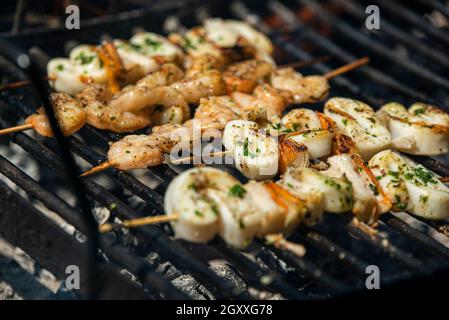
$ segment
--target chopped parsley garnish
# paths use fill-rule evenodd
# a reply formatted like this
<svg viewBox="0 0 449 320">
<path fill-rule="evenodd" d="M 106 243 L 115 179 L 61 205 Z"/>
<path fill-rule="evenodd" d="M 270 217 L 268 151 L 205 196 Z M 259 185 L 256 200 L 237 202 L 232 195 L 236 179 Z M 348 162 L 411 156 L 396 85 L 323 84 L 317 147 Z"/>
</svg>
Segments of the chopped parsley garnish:
<svg viewBox="0 0 449 320">
<path fill-rule="evenodd" d="M 62 64 L 58 64 L 60 65 L 57 65 L 56 69 L 59 71 L 63 71 L 64 70 L 64 66 Z"/>
<path fill-rule="evenodd" d="M 96 57 L 95 55 L 85 55 L 84 51 L 81 51 L 75 58 L 75 60 L 79 61 L 81 65 L 83 65 L 91 63 Z"/>
<path fill-rule="evenodd" d="M 247 191 L 239 184 L 237 184 L 230 188 L 229 193 L 231 196 L 240 197 L 238 198 L 243 198 Z"/>
<path fill-rule="evenodd" d="M 432 173 L 426 169 L 420 166 L 418 166 L 414 168 L 413 167 L 412 172 L 408 172 L 404 174 L 404 178 L 408 180 L 410 180 L 414 179 L 414 182 L 426 185 L 429 183 L 435 184 L 437 181 Z"/>
<path fill-rule="evenodd" d="M 244 156 L 248 156 L 249 155 L 249 151 L 248 146 L 249 145 L 248 138 L 245 138 L 243 146 L 243 154 Z"/>
<path fill-rule="evenodd" d="M 346 126 L 348 124 L 348 120 L 346 119 L 342 119 L 343 126 L 344 124 Z"/>
<path fill-rule="evenodd" d="M 197 191 L 197 189 L 198 189 L 196 184 L 192 183 L 189 185 L 188 184 L 188 189 L 195 191 Z"/>
<path fill-rule="evenodd" d="M 203 215 L 203 213 L 198 210 L 195 210 L 194 213 L 196 216 L 202 217 Z"/>
<path fill-rule="evenodd" d="M 219 211 L 217 207 L 214 205 L 211 207 L 211 209 L 214 213 L 214 214 L 218 216 L 219 215 Z"/>
<path fill-rule="evenodd" d="M 130 42 L 129 41 L 129 45 L 132 50 L 136 51 L 140 51 L 142 48 L 142 46 L 141 45 Z"/>
<path fill-rule="evenodd" d="M 427 203 L 429 197 L 427 196 L 420 195 L 419 201 L 425 204 L 426 203 Z"/>
<path fill-rule="evenodd" d="M 371 189 L 374 194 L 374 195 L 378 195 L 379 193 L 376 186 L 373 184 L 369 184 L 370 189 Z"/>
<path fill-rule="evenodd" d="M 424 108 L 421 108 L 414 110 L 414 114 L 417 115 L 423 114 L 425 111 L 425 109 Z"/>
<path fill-rule="evenodd" d="M 184 39 L 184 45 L 186 49 L 190 49 L 195 50 L 198 48 L 193 44 L 193 41 L 186 37 Z"/>
<path fill-rule="evenodd" d="M 245 227 L 244 223 L 242 219 L 239 220 L 239 225 L 240 229 L 244 229 Z"/>
<path fill-rule="evenodd" d="M 154 40 L 150 38 L 145 38 L 145 44 L 150 47 L 154 51 L 156 51 L 160 49 L 162 45 L 162 42 L 155 40 Z"/>
</svg>

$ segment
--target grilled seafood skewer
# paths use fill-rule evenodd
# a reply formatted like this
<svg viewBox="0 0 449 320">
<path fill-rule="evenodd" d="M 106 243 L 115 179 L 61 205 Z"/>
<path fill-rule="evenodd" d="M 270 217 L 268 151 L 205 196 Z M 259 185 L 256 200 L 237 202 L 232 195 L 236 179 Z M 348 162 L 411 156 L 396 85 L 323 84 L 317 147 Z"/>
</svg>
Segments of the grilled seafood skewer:
<svg viewBox="0 0 449 320">
<path fill-rule="evenodd" d="M 331 98 L 326 103 L 324 107 L 324 113 L 333 120 L 341 132 L 353 139 L 360 155 L 367 161 L 376 153 L 391 147 L 391 134 L 381 121 L 376 118 L 374 110 L 369 106 L 363 102 L 352 99 L 344 98 Z"/>
<path fill-rule="evenodd" d="M 435 174 L 423 166 L 408 159 L 391 150 L 386 150 L 377 154 L 369 161 L 369 165 L 377 176 L 380 185 L 386 190 L 395 210 L 400 211 L 406 211 L 427 219 L 436 220 L 445 219 L 449 217 L 449 188 L 443 183 L 439 179 Z"/>
<path fill-rule="evenodd" d="M 173 180 L 168 189 L 164 198 L 166 216 L 142 218 L 125 222 L 122 226 L 129 227 L 170 221 L 177 235 L 186 240 L 196 242 L 207 242 L 218 234 L 228 243 L 240 249 L 246 248 L 254 237 L 265 237 L 272 234 L 281 233 L 288 235 L 300 223 L 315 223 L 320 219 L 324 211 L 338 213 L 346 212 L 352 210 L 358 217 L 364 219 L 359 210 L 364 206 L 373 210 L 363 221 L 373 224 L 380 212 L 379 202 L 366 192 L 365 183 L 360 181 L 367 178 L 352 172 L 354 163 L 359 163 L 352 155 L 346 154 L 329 158 L 331 169 L 321 172 L 314 169 L 290 167 L 279 182 L 259 182 L 251 181 L 243 185 L 224 171 L 208 167 L 189 169 Z M 370 162 L 371 169 L 378 175 L 379 189 L 385 188 L 392 193 L 389 197 L 396 210 L 404 210 L 431 219 L 445 219 L 448 214 L 446 209 L 449 202 L 449 188 L 440 182 L 433 173 L 390 150 L 386 150 L 375 155 Z M 104 232 L 110 231 L 114 225 L 107 224 L 99 228 Z M 393 202 L 393 197 L 402 202 Z M 339 175 L 343 170 L 346 175 Z M 393 177 L 395 181 L 390 180 L 389 176 Z"/>
<path fill-rule="evenodd" d="M 385 105 L 376 113 L 377 117 L 382 120 L 389 130 L 392 136 L 392 144 L 394 148 L 403 152 L 416 155 L 439 155 L 449 152 L 449 115 L 436 107 L 422 103 L 415 103 L 407 109 L 401 104 L 392 102 Z"/>
</svg>

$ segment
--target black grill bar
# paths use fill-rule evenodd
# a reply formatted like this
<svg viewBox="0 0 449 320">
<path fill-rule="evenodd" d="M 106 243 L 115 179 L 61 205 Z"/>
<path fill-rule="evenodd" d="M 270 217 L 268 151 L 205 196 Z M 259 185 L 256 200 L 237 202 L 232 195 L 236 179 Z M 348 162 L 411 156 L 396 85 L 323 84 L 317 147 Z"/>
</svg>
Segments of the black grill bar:
<svg viewBox="0 0 449 320">
<path fill-rule="evenodd" d="M 355 240 L 368 245 L 367 249 L 382 257 L 381 263 L 397 265 L 394 270 L 403 278 L 413 275 L 427 274 L 443 265 L 435 265 L 448 257 L 449 250 L 438 242 L 399 219 L 389 214 L 381 217 L 381 228 L 388 234 L 398 231 L 422 248 L 429 249 L 433 259 L 424 260 L 420 254 L 415 255 L 402 248 L 400 243 L 396 244 L 381 236 L 371 237 L 350 223 L 350 215 L 326 215 L 324 223 L 339 231 L 330 235 L 318 228 L 301 226 L 290 239 L 309 244 L 312 253 L 319 253 L 331 258 L 341 267 L 348 278 L 354 279 L 353 270 L 360 276 L 364 273 L 370 259 L 365 260 L 347 249 L 345 244 L 341 244 L 338 232 L 349 234 L 361 240 Z M 152 298 L 159 298 L 157 292 L 162 292 L 165 297 L 184 297 L 183 293 L 176 289 L 158 273 L 154 272 L 157 266 L 143 259 L 140 255 L 152 250 L 181 270 L 189 272 L 197 280 L 208 288 L 216 298 L 248 298 L 248 294 L 236 292 L 230 283 L 213 272 L 208 266 L 195 247 L 182 241 L 173 241 L 164 231 L 164 226 L 148 226 L 131 230 L 138 241 L 135 252 L 131 253 L 130 248 L 119 245 L 109 236 L 100 236 L 100 246 L 107 257 L 117 265 L 124 267 L 139 278 Z M 362 289 L 358 280 L 356 284 L 340 280 L 333 270 L 328 270 L 308 255 L 303 258 L 299 258 L 290 253 L 264 244 L 260 239 L 251 246 L 251 250 L 257 252 L 255 261 L 226 244 L 223 240 L 218 238 L 203 247 L 232 263 L 243 278 L 256 288 L 281 293 L 285 298 L 306 299 L 311 296 L 295 288 L 298 279 L 291 281 L 290 275 L 280 268 L 281 262 L 293 269 L 302 277 L 325 288 L 324 297 L 344 295 Z M 86 177 L 83 182 L 90 200 L 106 207 L 115 206 L 110 216 L 126 219 L 142 216 L 144 206 L 146 215 L 162 214 L 163 207 L 163 194 L 168 184 L 178 173 L 169 166 L 164 165 L 148 170 L 149 175 L 164 181 L 154 190 L 129 174 L 115 169 L 109 169 L 108 174 L 121 186 L 146 202 L 139 209 L 132 208 L 123 200 L 95 182 L 93 177 Z M 311 59 L 313 55 L 300 48 L 294 40 L 302 35 L 318 47 L 330 52 L 341 61 L 348 62 L 355 60 L 355 56 L 302 23 L 290 10 L 278 2 L 270 1 L 269 9 L 280 17 L 287 27 L 286 32 L 278 32 L 264 23 L 259 16 L 240 4 L 238 8 L 238 17 L 251 22 L 273 37 L 274 43 L 290 55 L 302 59 Z M 0 155 L 0 171 L 29 194 L 78 228 L 79 224 L 79 208 L 72 208 L 64 200 L 42 188 L 39 184 Z M 48 147 L 22 133 L 11 135 L 11 140 L 28 152 L 41 163 L 61 174 L 66 174 L 62 160 L 54 152 L 55 146 L 52 140 L 44 140 Z M 374 67 L 364 66 L 355 72 L 366 76 L 381 85 L 411 98 L 430 102 L 435 100 L 405 85 Z M 377 107 L 382 104 L 382 100 L 367 93 L 349 77 L 339 77 L 331 80 L 333 84 Z M 105 156 L 95 151 L 78 137 L 69 137 L 69 146 L 72 151 L 91 164 L 96 165 L 106 160 Z M 86 142 L 92 136 L 98 138 L 105 147 L 107 142 L 119 139 L 122 135 L 103 132 L 86 125 L 79 133 Z M 2 95 L 8 106 L 25 115 L 35 112 L 33 107 L 11 95 Z M 449 168 L 427 157 L 418 157 L 421 163 L 441 175 L 449 176 Z M 414 44 L 411 39 L 392 24 L 388 35 L 410 46 Z M 331 67 L 324 62 L 310 67 L 323 73 L 330 71 Z M 427 55 L 446 67 L 449 63 L 441 61 L 441 52 L 429 53 Z M 416 64 L 415 75 L 424 79 L 434 73 L 420 74 L 422 67 Z M 400 277 L 392 272 L 382 282 L 389 282 Z M 314 1 L 302 0 L 303 3 L 311 2 L 326 14 L 330 15 Z M 0 126 L 5 127 L 11 125 L 0 117 Z M 439 224 L 424 222 L 436 229 Z M 358 39 L 356 43 L 370 47 Z M 341 24 L 336 19 L 330 23 Z M 389 59 L 392 53 L 387 49 Z M 367 36 L 366 41 L 373 42 Z M 383 56 L 372 50 L 377 56 Z M 351 32 L 355 32 L 348 24 Z"/>
<path fill-rule="evenodd" d="M 198 260 L 177 243 L 172 241 L 157 227 L 148 226 L 135 230 L 139 237 L 157 251 L 160 255 L 165 257 L 173 263 L 176 267 L 189 270 L 193 276 L 197 275 L 199 280 L 211 287 L 219 287 L 224 296 L 227 296 L 232 290 L 226 282 L 225 282 Z M 12 140 L 35 157 L 35 159 L 63 174 L 63 165 L 58 156 L 52 152 L 52 151 L 23 133 L 19 133 L 12 136 Z M 114 210 L 119 217 L 123 219 L 129 219 L 138 217 L 139 215 L 120 200 L 96 184 L 90 181 L 85 182 L 86 187 L 89 192 L 95 192 L 93 195 L 105 207 L 110 207 L 112 203 L 116 206 L 116 210 Z M 0 119 L 1 126 L 5 127 L 4 122 Z M 161 212 L 160 208 L 157 212 Z"/>
<path fill-rule="evenodd" d="M 448 18 L 449 18 L 449 10 L 447 6 L 447 3 L 446 5 L 437 0 L 415 0 L 434 9 L 440 12 Z"/>
<path fill-rule="evenodd" d="M 72 208 L 63 200 L 57 196 L 43 188 L 34 180 L 16 167 L 4 157 L 0 156 L 0 172 L 22 189 L 30 196 L 40 201 L 49 209 L 59 214 L 62 218 L 82 232 L 85 232 L 86 229 L 80 217 L 80 212 Z M 101 249 L 109 256 L 113 257 L 118 262 L 145 282 L 152 290 L 156 290 L 168 298 L 188 298 L 176 289 L 163 277 L 153 272 L 153 270 L 143 262 L 126 252 L 124 248 L 115 244 L 106 236 L 100 237 Z"/>
<path fill-rule="evenodd" d="M 449 66 L 449 60 L 447 56 L 436 48 L 434 47 L 432 48 L 425 43 L 416 39 L 412 36 L 396 27 L 384 18 L 380 18 L 381 20 L 380 24 L 381 24 L 382 31 L 389 35 L 396 40 L 408 46 L 412 49 L 418 51 L 427 57 L 436 62 L 447 69 Z M 360 19 L 364 20 L 366 16 L 365 12 L 362 6 L 352 0 L 331 0 L 337 3 L 342 5 L 348 12 Z"/>
<path fill-rule="evenodd" d="M 390 256 L 394 260 L 412 270 L 417 271 L 419 270 L 424 272 L 428 272 L 422 262 L 418 260 L 400 248 L 388 242 L 381 238 L 376 237 L 374 238 L 369 236 L 359 229 L 351 224 L 346 224 L 347 229 L 369 243 L 373 246 L 381 250 Z M 257 27 L 262 26 L 264 30 L 271 32 L 271 28 L 264 24 L 258 15 L 248 10 L 242 3 L 238 2 L 234 7 L 233 13 L 237 15 L 237 17 L 251 23 L 251 22 Z M 425 241 L 421 241 L 421 244 L 435 246 L 438 247 L 438 243 L 434 240 L 426 235 L 422 234 L 422 237 L 426 239 Z M 427 157 L 422 157 L 427 160 L 427 162 L 431 164 L 429 167 L 432 171 L 437 166 L 448 169 L 443 165 Z M 290 11 L 290 10 L 279 3 L 272 2 L 269 5 L 272 9 L 277 7 L 278 13 L 280 8 Z M 407 229 L 407 236 L 415 235 L 416 230 L 406 224 L 401 226 Z M 333 43 L 316 33 L 316 35 L 321 37 L 326 41 L 335 46 Z M 296 20 L 293 14 L 290 14 L 290 21 Z M 366 66 L 359 70 L 362 71 L 368 67 Z M 396 223 L 394 226 L 397 227 Z"/>
<path fill-rule="evenodd" d="M 314 0 L 298 0 L 298 2 L 314 11 L 320 18 L 330 24 L 338 30 L 361 45 L 367 48 L 378 55 L 389 60 L 395 64 L 403 67 L 404 69 L 429 82 L 449 90 L 449 81 L 429 70 L 409 60 L 394 53 L 387 47 L 381 43 L 370 38 L 365 34 L 358 31 L 341 19 L 338 19 L 334 16 L 330 14 L 325 10 Z"/>
<path fill-rule="evenodd" d="M 389 11 L 392 16 L 405 20 L 405 21 L 424 32 L 438 41 L 442 41 L 445 45 L 449 45 L 449 35 L 443 31 L 438 29 L 431 25 L 409 9 L 400 4 L 395 1 L 374 0 L 373 2 L 378 4 L 384 9 Z"/>
<path fill-rule="evenodd" d="M 313 29 L 305 25 L 299 20 L 295 16 L 290 9 L 286 7 L 278 1 L 270 2 L 269 8 L 277 14 L 292 17 L 288 20 L 295 22 L 290 32 L 302 35 L 307 38 L 307 40 L 328 51 L 345 63 L 352 62 L 358 58 L 319 33 Z M 414 89 L 410 88 L 394 79 L 390 76 L 368 65 L 366 65 L 353 72 L 359 72 L 364 75 L 382 85 L 414 99 L 426 101 L 433 101 L 426 94 Z M 373 105 L 379 105 L 382 104 L 378 102 Z M 369 102 L 372 98 L 365 100 Z"/>
<path fill-rule="evenodd" d="M 210 270 L 199 265 L 201 262 L 193 257 L 187 258 L 190 254 L 178 244 L 169 240 L 158 227 L 143 227 L 132 231 L 139 235 L 138 238 L 149 244 L 157 250 L 161 255 L 166 257 L 176 265 L 181 268 L 188 268 L 194 274 L 198 273 L 199 278 L 210 287 L 218 286 L 221 287 L 221 292 L 217 290 L 217 294 L 223 294 L 224 296 L 232 296 L 232 289 Z M 47 165 L 50 158 L 53 163 L 53 168 L 61 169 L 61 163 L 55 164 L 57 156 L 47 149 L 47 157 L 42 157 L 44 150 L 36 150 L 35 146 L 39 144 L 24 134 L 19 132 L 15 138 L 25 136 L 28 140 L 28 144 L 23 145 L 16 140 L 16 142 L 27 151 L 31 153 L 40 161 L 44 159 L 43 163 Z M 117 170 L 117 177 L 124 175 L 128 176 L 132 183 L 123 185 L 128 189 L 137 195 L 142 194 L 141 187 L 154 193 L 154 191 L 126 173 Z M 300 298 L 298 294 L 294 294 L 295 291 L 286 282 L 281 285 L 277 282 L 271 283 L 267 285 L 259 282 L 259 284 L 268 288 L 274 288 L 286 296 L 292 298 Z M 83 149 L 80 155 L 86 157 L 88 161 L 93 159 L 87 158 L 88 155 L 94 155 L 99 159 L 101 156 L 80 143 L 71 144 L 76 138 L 70 137 L 70 146 Z M 95 187 L 89 183 L 86 183 L 86 188 L 89 192 L 96 191 L 93 197 L 100 201 L 99 197 L 103 197 L 109 193 L 105 190 L 97 185 Z M 107 202 L 101 204 L 108 207 L 113 203 L 117 206 L 116 212 L 119 214 L 125 205 L 117 198 L 109 194 Z M 248 276 L 259 273 L 261 277 L 267 274 L 261 272 L 257 265 L 248 260 L 242 265 L 246 266 L 245 270 L 247 270 L 249 264 L 253 270 L 244 274 Z M 162 206 L 156 204 L 150 199 L 143 197 L 145 201 L 150 201 L 159 213 L 163 212 Z M 129 208 L 128 214 L 122 218 L 128 219 L 140 216 Z M 233 255 L 233 259 L 239 258 L 244 259 L 242 255 Z M 0 120 L 0 125 L 5 126 L 4 122 Z M 164 240 L 157 241 L 163 235 Z M 89 182 L 93 178 L 85 178 Z M 117 181 L 121 184 L 121 179 Z M 80 150 L 73 150 L 76 152 Z"/>
<path fill-rule="evenodd" d="M 415 229 L 410 227 L 409 225 L 400 219 L 391 215 L 392 214 L 386 214 L 381 217 L 381 220 L 385 222 L 388 225 L 398 230 L 409 237 L 420 243 L 428 249 L 433 251 L 439 256 L 444 256 L 449 258 L 449 249 L 440 243 Z"/>
</svg>

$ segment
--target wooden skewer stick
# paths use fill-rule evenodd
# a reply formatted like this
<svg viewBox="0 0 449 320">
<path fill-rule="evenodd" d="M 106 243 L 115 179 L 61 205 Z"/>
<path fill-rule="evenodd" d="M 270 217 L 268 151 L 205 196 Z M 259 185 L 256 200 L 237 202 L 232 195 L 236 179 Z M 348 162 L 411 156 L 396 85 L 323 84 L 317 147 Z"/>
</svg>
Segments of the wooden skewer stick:
<svg viewBox="0 0 449 320">
<path fill-rule="evenodd" d="M 22 131 L 26 130 L 31 129 L 33 128 L 32 124 L 22 124 L 24 125 L 20 125 L 4 129 L 0 130 L 0 135 L 3 135 L 16 132 Z"/>
<path fill-rule="evenodd" d="M 81 174 L 80 177 L 84 177 L 98 172 L 103 171 L 107 169 L 115 166 L 115 164 L 108 161 L 105 162 L 95 167 L 94 167 L 87 171 Z"/>
<path fill-rule="evenodd" d="M 9 90 L 20 88 L 31 84 L 32 82 L 29 80 L 21 80 L 23 81 L 19 81 L 3 85 L 4 86 L 0 86 L 0 91 L 4 91 Z M 51 77 L 47 76 L 43 78 L 45 79 L 43 80 L 48 80 L 53 81 L 57 79 L 55 77 Z"/>
<path fill-rule="evenodd" d="M 102 224 L 99 228 L 99 232 L 102 233 L 110 232 L 114 229 L 119 227 L 132 228 L 149 225 L 162 223 L 176 220 L 180 219 L 178 214 L 172 214 L 170 215 L 165 215 L 145 217 L 137 218 L 133 219 L 125 220 L 120 223 L 108 223 Z"/>
<path fill-rule="evenodd" d="M 175 214 L 145 217 L 137 218 L 133 219 L 125 220 L 120 223 L 105 223 L 99 226 L 99 233 L 106 233 L 118 228 L 122 227 L 127 229 L 168 222 L 175 221 L 179 219 L 179 214 L 173 213 Z M 272 245 L 279 249 L 289 251 L 299 257 L 303 257 L 305 255 L 306 251 L 305 247 L 301 244 L 296 243 L 286 240 L 282 234 L 271 234 L 266 236 L 265 237 L 267 243 Z"/>
<path fill-rule="evenodd" d="M 87 171 L 81 174 L 80 177 L 83 177 L 106 170 L 107 169 L 115 166 L 116 165 L 107 161 L 95 167 L 94 167 Z M 178 164 L 184 162 L 188 160 L 192 160 L 195 156 L 191 156 L 187 157 L 181 158 L 168 162 L 170 164 Z M 213 157 L 230 154 L 232 152 L 228 151 L 219 151 L 221 152 L 216 152 L 205 155 L 201 155 L 204 156 Z"/>
<path fill-rule="evenodd" d="M 203 157 L 205 156 L 213 158 L 213 157 L 227 155 L 232 153 L 231 151 L 227 150 L 228 151 L 223 151 L 215 152 L 205 155 L 200 155 Z M 168 162 L 170 164 L 177 164 L 182 163 L 187 160 L 191 160 L 194 159 L 194 156 L 188 156 L 190 157 L 186 157 L 173 160 Z"/>
<path fill-rule="evenodd" d="M 328 80 L 357 68 L 370 62 L 370 58 L 368 57 L 364 57 L 362 58 L 342 66 L 336 69 L 330 71 L 323 75 Z"/>
</svg>

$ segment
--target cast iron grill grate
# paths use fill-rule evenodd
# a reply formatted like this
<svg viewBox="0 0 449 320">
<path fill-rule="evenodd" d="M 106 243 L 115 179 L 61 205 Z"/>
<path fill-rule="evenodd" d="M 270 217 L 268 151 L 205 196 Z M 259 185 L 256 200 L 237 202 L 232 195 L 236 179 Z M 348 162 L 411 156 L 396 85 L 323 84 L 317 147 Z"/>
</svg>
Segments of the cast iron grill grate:
<svg viewBox="0 0 449 320">
<path fill-rule="evenodd" d="M 129 235 L 119 233 L 100 236 L 98 245 L 101 253 L 96 270 L 95 297 L 176 298 L 196 298 L 185 287 L 174 285 L 174 278 L 189 276 L 203 297 L 241 299 L 267 297 L 279 297 L 302 299 L 338 297 L 364 290 L 367 265 L 378 265 L 382 273 L 382 286 L 404 280 L 428 275 L 449 268 L 449 248 L 442 243 L 449 243 L 443 232 L 447 222 L 433 223 L 422 221 L 404 214 L 387 214 L 381 217 L 379 236 L 371 237 L 352 225 L 350 215 L 337 216 L 327 215 L 322 223 L 313 227 L 301 226 L 291 239 L 305 245 L 308 253 L 302 259 L 257 240 L 249 249 L 247 254 L 234 250 L 218 239 L 209 244 L 193 244 L 173 239 L 168 226 L 149 226 L 131 230 Z M 124 36 L 134 27 L 143 27 L 158 32 L 164 18 L 169 14 L 187 27 L 196 24 L 206 16 L 224 16 L 245 20 L 269 35 L 275 44 L 279 62 L 317 57 L 329 53 L 335 58 L 332 62 L 313 65 L 304 71 L 323 73 L 363 55 L 371 56 L 373 63 L 349 74 L 332 80 L 332 94 L 362 99 L 377 108 L 386 101 L 397 100 L 405 103 L 418 100 L 436 104 L 448 110 L 449 84 L 446 78 L 449 58 L 443 49 L 448 35 L 421 18 L 424 13 L 434 9 L 440 2 L 424 5 L 419 0 L 413 8 L 405 8 L 400 4 L 384 5 L 384 1 L 378 1 L 382 11 L 381 31 L 365 32 L 362 28 L 364 3 L 347 0 L 324 1 L 302 0 L 296 2 L 287 1 L 283 3 L 277 1 L 219 4 L 208 2 L 197 8 L 144 13 L 126 20 L 127 30 L 115 31 L 114 22 L 89 25 L 73 33 L 59 30 L 36 34 L 24 34 L 11 37 L 31 49 L 31 57 L 44 68 L 49 56 L 60 54 L 61 44 L 69 40 L 96 43 L 103 35 Z M 79 265 L 86 273 L 86 243 L 78 241 L 45 216 L 35 204 L 40 203 L 82 232 L 87 231 L 80 209 L 62 196 L 58 189 L 64 189 L 65 168 L 54 142 L 28 133 L 16 133 L 6 140 L 18 145 L 40 164 L 43 180 L 38 181 L 13 164 L 6 156 L 0 154 L 0 172 L 27 194 L 31 202 L 0 181 L 3 214 L 0 220 L 0 234 L 11 243 L 24 249 L 44 267 L 62 279 L 67 265 Z M 168 184 L 185 166 L 160 165 L 138 176 L 112 169 L 97 177 L 89 177 L 83 180 L 87 195 L 93 206 L 110 208 L 112 218 L 128 219 L 144 215 L 155 215 L 163 212 L 163 194 Z M 106 133 L 87 126 L 65 141 L 80 163 L 97 165 L 106 160 L 104 156 L 109 141 L 119 139 L 122 135 Z M 1 93 L 0 127 L 7 127 L 35 111 L 40 102 L 29 88 Z M 448 160 L 419 157 L 418 161 L 443 176 L 449 176 Z M 9 82 L 24 77 L 20 70 L 3 61 L 4 79 Z M 124 268 L 137 278 L 137 283 L 119 273 Z M 402 11 L 394 21 L 390 15 L 395 12 L 399 5 Z M 156 186 L 148 183 L 146 177 L 159 182 Z M 158 259 L 148 259 L 149 253 L 158 255 Z M 319 103 L 312 108 L 323 107 Z M 127 237 L 133 241 L 123 241 Z"/>
</svg>

